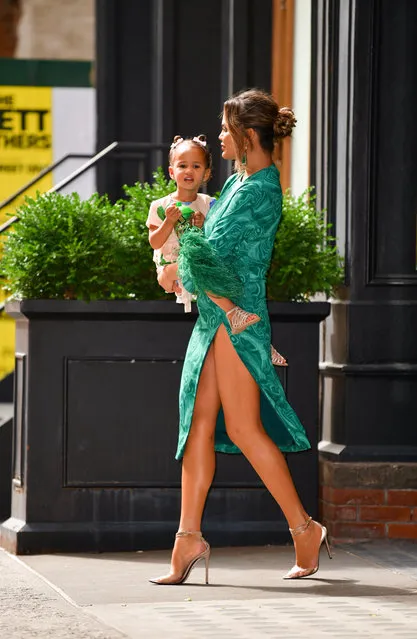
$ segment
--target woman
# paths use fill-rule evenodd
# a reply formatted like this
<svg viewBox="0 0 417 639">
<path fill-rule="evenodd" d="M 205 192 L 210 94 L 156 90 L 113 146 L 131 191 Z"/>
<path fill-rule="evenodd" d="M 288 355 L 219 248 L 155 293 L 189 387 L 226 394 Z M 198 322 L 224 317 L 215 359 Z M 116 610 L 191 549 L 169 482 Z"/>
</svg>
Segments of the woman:
<svg viewBox="0 0 417 639">
<path fill-rule="evenodd" d="M 186 288 L 198 294 L 199 316 L 186 353 L 180 391 L 180 429 L 177 459 L 183 459 L 181 519 L 173 550 L 170 574 L 152 581 L 163 586 L 184 582 L 197 560 L 206 559 L 206 583 L 210 548 L 200 533 L 202 514 L 215 469 L 215 451 L 244 454 L 281 508 L 288 522 L 295 546 L 296 564 L 284 578 L 302 578 L 318 571 L 320 546 L 325 542 L 330 556 L 326 529 L 307 515 L 299 499 L 282 452 L 294 452 L 310 448 L 304 429 L 287 401 L 270 359 L 270 327 L 266 304 L 265 283 L 282 206 L 282 194 L 278 172 L 271 158 L 277 139 L 290 135 L 296 121 L 290 109 L 280 108 L 269 94 L 255 89 L 236 94 L 225 102 L 220 139 L 223 159 L 235 160 L 238 171 L 227 180 L 219 198 L 207 216 L 205 226 L 205 247 L 200 244 L 204 259 L 193 248 L 193 233 L 185 235 L 178 265 L 166 266 L 158 281 L 166 291 L 175 290 L 175 281 L 179 274 Z M 213 259 L 217 260 L 218 271 L 235 272 L 242 286 L 236 304 L 262 318 L 237 336 L 232 334 L 224 312 L 209 299 L 205 292 L 220 294 L 215 288 L 215 277 L 210 277 Z"/>
</svg>

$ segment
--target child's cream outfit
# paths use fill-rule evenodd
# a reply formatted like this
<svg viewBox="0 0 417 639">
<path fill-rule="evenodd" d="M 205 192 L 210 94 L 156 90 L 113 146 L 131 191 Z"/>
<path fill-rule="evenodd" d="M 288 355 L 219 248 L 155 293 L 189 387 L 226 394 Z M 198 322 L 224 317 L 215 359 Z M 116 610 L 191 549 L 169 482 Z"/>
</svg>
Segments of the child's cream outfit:
<svg viewBox="0 0 417 639">
<path fill-rule="evenodd" d="M 164 267 L 163 262 L 161 258 L 167 262 L 176 262 L 178 258 L 180 244 L 179 239 L 174 229 L 164 244 L 160 249 L 155 249 L 153 255 L 153 259 L 156 265 L 158 276 Z M 157 212 L 158 207 L 162 207 L 165 210 L 169 206 L 178 202 L 169 195 L 154 201 L 151 205 L 146 223 L 148 228 L 151 226 L 159 227 L 163 221 L 159 216 Z M 187 205 L 195 211 L 201 212 L 205 218 L 215 199 L 208 195 L 198 193 L 196 199 L 192 202 L 183 202 L 182 204 Z M 181 289 L 181 294 L 176 294 L 177 302 L 184 304 L 184 312 L 191 312 L 191 303 L 195 298 L 192 294 L 185 290 L 181 284 L 181 280 L 178 280 Z"/>
</svg>

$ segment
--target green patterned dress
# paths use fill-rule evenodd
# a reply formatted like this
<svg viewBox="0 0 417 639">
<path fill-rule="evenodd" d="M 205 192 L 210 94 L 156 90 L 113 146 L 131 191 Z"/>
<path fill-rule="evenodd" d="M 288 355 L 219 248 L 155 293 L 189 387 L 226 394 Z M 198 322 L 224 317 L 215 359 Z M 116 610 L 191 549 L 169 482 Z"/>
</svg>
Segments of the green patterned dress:
<svg viewBox="0 0 417 639">
<path fill-rule="evenodd" d="M 202 292 L 198 292 L 198 302 L 199 315 L 188 346 L 183 368 L 180 392 L 180 421 L 178 446 L 176 459 L 182 458 L 191 425 L 198 382 L 207 352 L 220 325 L 224 324 L 235 350 L 259 386 L 261 393 L 261 419 L 267 433 L 283 452 L 293 452 L 309 449 L 310 445 L 302 425 L 287 400 L 277 374 L 272 364 L 270 351 L 271 333 L 266 301 L 266 277 L 270 262 L 275 237 L 282 210 L 282 194 L 278 171 L 274 164 L 259 171 L 242 181 L 238 174 L 232 175 L 226 182 L 218 200 L 208 213 L 204 227 L 205 238 L 221 263 L 230 271 L 235 271 L 243 283 L 243 293 L 233 301 L 247 311 L 257 313 L 262 319 L 239 334 L 232 335 L 225 313 Z M 215 450 L 224 453 L 240 453 L 239 449 L 232 443 L 226 432 L 223 412 L 221 408 L 216 423 Z M 185 287 L 193 293 L 196 289 L 193 282 L 193 265 L 183 258 L 179 270 Z"/>
</svg>

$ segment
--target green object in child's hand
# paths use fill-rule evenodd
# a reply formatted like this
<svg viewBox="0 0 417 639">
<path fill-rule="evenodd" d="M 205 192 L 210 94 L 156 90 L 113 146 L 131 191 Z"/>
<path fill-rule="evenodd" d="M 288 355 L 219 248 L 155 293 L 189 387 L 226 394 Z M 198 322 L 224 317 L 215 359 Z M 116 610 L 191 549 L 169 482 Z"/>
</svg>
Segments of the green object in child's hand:
<svg viewBox="0 0 417 639">
<path fill-rule="evenodd" d="M 163 207 L 162 206 L 158 206 L 157 211 L 157 213 L 160 219 L 163 220 L 164 220 L 166 216 L 165 215 L 165 211 Z"/>
<path fill-rule="evenodd" d="M 191 207 L 181 204 L 183 203 L 177 202 L 176 205 L 180 210 L 181 211 L 181 215 L 184 220 L 184 221 L 188 221 L 195 212 Z"/>
</svg>

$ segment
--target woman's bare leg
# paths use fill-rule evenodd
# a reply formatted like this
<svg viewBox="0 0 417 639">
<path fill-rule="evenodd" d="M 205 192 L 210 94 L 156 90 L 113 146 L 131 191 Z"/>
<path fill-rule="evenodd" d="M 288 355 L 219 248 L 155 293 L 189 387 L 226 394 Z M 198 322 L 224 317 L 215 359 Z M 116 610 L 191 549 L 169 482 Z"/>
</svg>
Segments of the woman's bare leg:
<svg viewBox="0 0 417 639">
<path fill-rule="evenodd" d="M 215 465 L 214 436 L 217 416 L 220 406 L 220 399 L 218 391 L 215 367 L 213 346 L 211 346 L 206 357 L 200 377 L 196 397 L 191 427 L 186 446 L 182 464 L 181 511 L 179 530 L 188 531 L 200 531 L 202 516 L 208 492 L 214 477 Z M 172 555 L 171 566 L 171 574 L 180 574 L 191 559 L 204 550 L 206 545 L 196 535 L 176 538 Z"/>
<path fill-rule="evenodd" d="M 212 345 L 209 350 L 200 376 L 194 408 L 192 423 L 185 450 L 182 467 L 182 496 L 180 526 L 180 530 L 200 530 L 202 516 L 206 498 L 214 476 L 215 468 L 214 436 L 217 416 L 220 408 L 220 398 L 218 390 L 214 359 L 214 349 Z"/>
<path fill-rule="evenodd" d="M 240 359 L 231 343 L 224 326 L 220 326 L 214 341 L 214 355 L 219 393 L 224 412 L 227 431 L 230 438 L 240 449 L 251 464 L 281 508 L 291 529 L 301 525 L 307 520 L 307 515 L 301 503 L 282 453 L 265 432 L 260 417 L 260 392 L 258 386 Z M 298 535 L 295 540 L 297 565 L 306 568 L 313 567 L 317 559 L 317 549 L 321 536 L 321 528 L 316 525 L 311 525 L 304 534 Z"/>
</svg>

